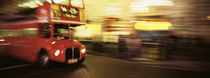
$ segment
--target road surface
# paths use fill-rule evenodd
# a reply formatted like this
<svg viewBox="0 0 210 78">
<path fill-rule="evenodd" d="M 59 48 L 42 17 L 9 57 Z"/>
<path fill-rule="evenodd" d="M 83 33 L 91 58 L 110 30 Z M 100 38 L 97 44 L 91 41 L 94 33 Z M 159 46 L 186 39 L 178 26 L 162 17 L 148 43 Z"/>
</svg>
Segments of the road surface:
<svg viewBox="0 0 210 78">
<path fill-rule="evenodd" d="M 101 56 L 96 55 L 88 54 L 85 61 L 83 65 L 74 65 L 58 64 L 54 64 L 53 67 L 46 69 L 36 67 L 31 64 L 25 63 L 20 61 L 16 61 L 8 59 L 1 59 L 2 61 L 0 67 L 0 78 L 210 78 L 210 72 L 206 71 L 185 70 L 183 69 L 176 69 L 165 67 L 157 67 L 149 65 L 139 63 L 135 62 L 131 62 L 118 59 Z"/>
</svg>

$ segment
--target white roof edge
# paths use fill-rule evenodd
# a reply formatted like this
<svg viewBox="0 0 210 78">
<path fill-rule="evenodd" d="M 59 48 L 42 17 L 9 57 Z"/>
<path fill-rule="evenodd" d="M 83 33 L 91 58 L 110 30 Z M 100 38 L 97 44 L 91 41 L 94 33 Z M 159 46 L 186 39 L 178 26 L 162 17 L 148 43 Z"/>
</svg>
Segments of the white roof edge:
<svg viewBox="0 0 210 78">
<path fill-rule="evenodd" d="M 80 24 L 87 24 L 84 22 L 80 22 L 74 21 L 62 20 L 57 20 L 53 19 L 50 21 L 55 22 L 60 22 L 67 23 Z"/>
</svg>

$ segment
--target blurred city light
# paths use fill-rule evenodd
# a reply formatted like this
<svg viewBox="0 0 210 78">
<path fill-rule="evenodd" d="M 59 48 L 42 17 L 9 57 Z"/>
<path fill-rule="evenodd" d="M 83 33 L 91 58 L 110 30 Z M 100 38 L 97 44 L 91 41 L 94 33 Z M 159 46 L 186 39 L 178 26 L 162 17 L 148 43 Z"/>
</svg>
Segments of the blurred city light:
<svg viewBox="0 0 210 78">
<path fill-rule="evenodd" d="M 85 24 L 87 25 L 79 26 L 74 28 L 75 31 L 73 36 L 78 39 L 81 40 L 89 39 L 92 40 L 96 40 L 96 42 L 98 38 L 94 37 L 100 35 L 101 35 L 101 24 Z"/>
<path fill-rule="evenodd" d="M 169 0 L 140 0 L 136 2 L 131 2 L 131 6 L 135 7 L 142 6 L 170 6 L 174 5 L 173 1 Z"/>
<path fill-rule="evenodd" d="M 38 5 L 43 5 L 43 3 L 41 3 L 45 0 L 28 0 L 28 1 L 21 3 L 16 6 L 21 7 L 27 8 L 25 7 L 34 8 L 40 6 Z"/>
<path fill-rule="evenodd" d="M 43 26 L 47 27 L 41 29 L 47 33 L 40 33 L 46 35 L 47 38 L 51 37 L 56 40 L 58 35 L 59 40 L 66 38 L 67 39 L 75 39 L 79 41 L 90 42 L 92 49 L 98 49 L 98 44 L 100 49 L 105 51 L 104 47 L 108 44 L 116 47 L 122 47 L 118 44 L 124 44 L 122 48 L 128 48 L 128 43 L 138 43 L 133 45 L 141 44 L 141 51 L 142 53 L 138 55 L 144 58 L 155 59 L 170 58 L 177 53 L 182 52 L 183 56 L 179 56 L 184 58 L 188 55 L 187 52 L 183 52 L 181 50 L 189 51 L 189 54 L 194 52 L 190 51 L 197 51 L 198 54 L 202 52 L 207 54 L 201 54 L 201 57 L 208 54 L 208 46 L 210 42 L 210 15 L 209 6 L 210 2 L 207 0 L 183 0 L 185 1 L 177 0 L 11 0 L 0 8 L 0 29 L 0 38 L 4 38 L 4 36 L 13 37 L 44 37 L 42 36 L 34 36 L 36 35 L 41 35 L 34 32 L 41 32 L 38 27 Z M 60 34 L 49 34 L 49 32 L 57 31 L 55 30 L 49 31 L 52 23 L 49 22 L 55 22 L 60 24 L 56 25 L 59 30 Z M 49 44 L 55 45 L 60 42 L 54 41 Z M 64 35 L 65 32 L 65 36 L 59 39 L 59 35 Z M 4 42 L 6 39 L 0 39 L 0 42 Z M 132 39 L 141 39 L 139 42 Z M 20 28 L 13 26 L 15 25 L 20 25 Z M 60 52 L 56 52 L 56 56 L 59 55 Z M 31 26 L 32 27 L 37 27 L 37 28 L 26 28 Z M 9 28 L 3 30 L 4 26 Z M 126 40 L 121 42 L 120 39 L 124 39 Z M 31 25 L 31 23 L 36 23 L 38 24 Z M 193 54 L 188 56 L 189 57 L 194 56 Z M 172 56 L 168 56 L 172 52 Z M 67 28 L 63 27 L 61 26 L 67 26 Z M 67 34 L 70 37 L 66 37 Z M 96 44 L 97 48 L 94 48 Z M 111 52 L 110 50 L 105 52 Z M 175 55 L 174 58 L 178 58 Z M 25 29 L 20 29 L 25 27 Z M 6 45 L 5 44 L 0 44 L 1 45 Z M 89 50 L 87 47 L 87 51 Z M 197 55 L 196 52 L 194 54 Z"/>
<path fill-rule="evenodd" d="M 135 29 L 140 30 L 168 30 L 170 26 L 171 28 L 172 24 L 169 22 L 150 22 L 144 21 L 146 22 L 137 22 L 135 25 Z"/>
<path fill-rule="evenodd" d="M 148 8 L 151 6 L 170 6 L 174 5 L 173 1 L 169 0 L 136 0 L 138 1 L 134 0 L 133 2 L 130 2 L 130 6 L 133 12 L 149 12 L 150 9 Z"/>
</svg>

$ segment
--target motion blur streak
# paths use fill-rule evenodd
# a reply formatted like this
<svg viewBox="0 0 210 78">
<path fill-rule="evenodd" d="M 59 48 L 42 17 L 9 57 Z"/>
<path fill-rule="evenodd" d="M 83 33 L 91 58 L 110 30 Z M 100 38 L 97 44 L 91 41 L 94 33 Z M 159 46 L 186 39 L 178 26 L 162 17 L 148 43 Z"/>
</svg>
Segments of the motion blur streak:
<svg viewBox="0 0 210 78">
<path fill-rule="evenodd" d="M 135 29 L 144 30 L 168 30 L 170 26 L 171 26 L 173 25 L 169 22 L 139 22 L 135 24 Z"/>
<path fill-rule="evenodd" d="M 62 78 L 114 78 L 202 78 L 206 76 L 209 78 L 210 64 L 210 8 L 210 0 L 0 0 L 0 62 L 1 60 L 0 68 L 4 69 L 0 74 L 4 74 L 5 78 L 9 77 L 28 78 L 32 77 L 37 78 Z M 26 66 L 20 67 L 18 65 L 24 65 L 30 63 L 37 65 L 42 68 L 50 68 L 47 70 L 38 69 L 34 66 Z M 18 67 L 9 67 L 11 66 L 18 66 Z"/>
</svg>

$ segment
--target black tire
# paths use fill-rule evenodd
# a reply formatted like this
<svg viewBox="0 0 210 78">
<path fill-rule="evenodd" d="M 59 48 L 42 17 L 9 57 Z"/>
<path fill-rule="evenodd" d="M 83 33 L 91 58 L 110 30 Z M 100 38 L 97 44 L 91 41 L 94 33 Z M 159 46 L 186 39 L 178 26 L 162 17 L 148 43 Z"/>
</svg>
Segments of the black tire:
<svg viewBox="0 0 210 78">
<path fill-rule="evenodd" d="M 40 67 L 42 67 L 46 68 L 50 66 L 51 65 L 51 61 L 49 55 L 46 53 L 42 53 L 44 54 L 39 54 L 38 59 L 36 64 Z"/>
</svg>

